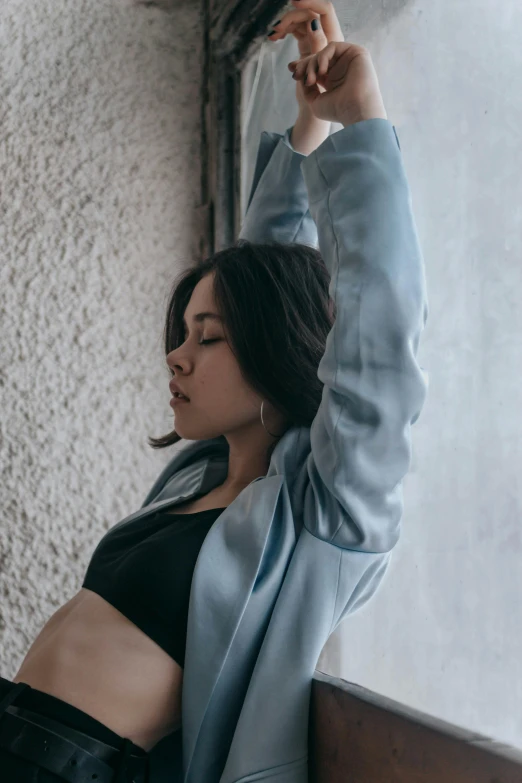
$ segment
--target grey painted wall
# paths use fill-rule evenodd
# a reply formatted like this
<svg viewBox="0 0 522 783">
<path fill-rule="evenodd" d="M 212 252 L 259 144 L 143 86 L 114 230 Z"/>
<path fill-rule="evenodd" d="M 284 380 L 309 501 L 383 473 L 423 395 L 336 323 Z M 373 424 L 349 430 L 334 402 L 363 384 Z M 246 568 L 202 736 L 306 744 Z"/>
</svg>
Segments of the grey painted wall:
<svg viewBox="0 0 522 783">
<path fill-rule="evenodd" d="M 35 3 L 3 0 L 0 27 L 0 180 L 2 214 L 0 224 L 0 506 L 0 674 L 13 678 L 34 638 L 51 614 L 78 591 L 91 554 L 106 530 L 139 507 L 156 476 L 178 447 L 156 452 L 147 445 L 147 436 L 167 433 L 173 422 L 162 337 L 167 296 L 175 276 L 192 261 L 200 183 L 200 87 L 202 75 L 203 25 L 200 2 L 177 0 L 159 8 L 122 0 L 40 0 Z"/>
<path fill-rule="evenodd" d="M 335 5 L 346 39 L 367 46 L 375 61 L 388 114 L 399 135 L 427 269 L 430 315 L 418 358 L 431 377 L 429 395 L 422 416 L 413 429 L 413 460 L 404 487 L 405 508 L 402 537 L 383 585 L 368 605 L 341 624 L 325 646 L 317 668 L 364 686 L 446 720 L 522 748 L 522 405 L 521 382 L 522 354 L 522 236 L 521 53 L 522 5 L 516 0 L 449 0 L 406 2 L 336 1 Z M 295 84 L 285 66 L 299 55 L 294 37 L 266 43 L 245 71 L 243 118 L 243 206 L 247 201 L 261 130 L 282 132 L 296 121 Z"/>
</svg>

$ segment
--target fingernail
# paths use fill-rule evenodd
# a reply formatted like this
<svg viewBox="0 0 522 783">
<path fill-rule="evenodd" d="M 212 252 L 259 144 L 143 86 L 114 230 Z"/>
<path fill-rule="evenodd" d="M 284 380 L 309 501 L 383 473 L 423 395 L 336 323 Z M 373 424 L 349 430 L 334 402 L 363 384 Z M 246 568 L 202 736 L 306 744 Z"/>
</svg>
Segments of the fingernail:
<svg viewBox="0 0 522 783">
<path fill-rule="evenodd" d="M 319 21 L 320 20 L 314 19 L 311 24 L 311 28 L 314 32 L 317 31 L 320 26 Z"/>
</svg>

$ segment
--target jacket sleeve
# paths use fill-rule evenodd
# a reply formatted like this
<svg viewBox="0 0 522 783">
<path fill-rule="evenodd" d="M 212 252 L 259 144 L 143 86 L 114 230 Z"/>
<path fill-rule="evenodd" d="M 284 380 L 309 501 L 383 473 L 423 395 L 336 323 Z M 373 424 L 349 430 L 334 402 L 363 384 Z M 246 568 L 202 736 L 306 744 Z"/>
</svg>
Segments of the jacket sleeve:
<svg viewBox="0 0 522 783">
<path fill-rule="evenodd" d="M 427 393 L 428 376 L 415 360 L 420 337 L 428 316 L 424 265 L 412 212 L 411 198 L 395 129 L 387 120 L 373 119 L 349 126 L 331 135 L 309 157 L 295 151 L 290 142 L 290 129 L 283 135 L 262 133 L 248 205 L 240 236 L 254 242 L 298 242 L 319 248 L 331 276 L 330 293 L 338 311 L 317 374 L 324 386 L 322 400 L 310 430 L 311 450 L 305 465 L 307 487 L 303 510 L 303 524 L 313 535 L 340 547 L 365 552 L 389 552 L 398 540 L 403 507 L 402 482 L 411 461 L 410 427 L 419 417 Z"/>
<path fill-rule="evenodd" d="M 348 126 L 328 138 L 300 164 L 308 191 L 311 216 L 317 224 L 320 250 L 331 276 L 329 293 L 336 303 L 337 317 L 327 339 L 325 352 L 318 368 L 318 377 L 324 385 L 321 404 L 310 428 L 311 451 L 305 464 L 309 479 L 302 523 L 312 534 L 339 547 L 364 552 L 389 552 L 398 540 L 403 507 L 402 480 L 409 468 L 411 457 L 411 426 L 418 419 L 428 390 L 428 377 L 416 360 L 420 336 L 428 316 L 425 271 L 414 220 L 410 193 L 396 132 L 388 120 L 374 119 Z"/>
<path fill-rule="evenodd" d="M 256 243 L 275 241 L 286 243 L 299 243 L 318 248 L 318 235 L 317 228 L 309 211 L 308 194 L 300 164 L 307 157 L 295 151 L 290 142 L 291 127 L 283 135 L 264 131 L 261 136 L 247 211 L 238 237 Z"/>
</svg>

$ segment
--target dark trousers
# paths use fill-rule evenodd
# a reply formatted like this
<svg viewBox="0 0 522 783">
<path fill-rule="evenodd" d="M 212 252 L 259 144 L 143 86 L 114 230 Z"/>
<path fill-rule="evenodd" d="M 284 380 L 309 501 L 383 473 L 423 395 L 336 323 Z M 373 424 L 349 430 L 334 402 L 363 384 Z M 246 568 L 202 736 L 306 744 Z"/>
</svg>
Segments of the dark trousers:
<svg viewBox="0 0 522 783">
<path fill-rule="evenodd" d="M 31 687 L 25 683 L 15 683 L 0 676 L 0 780 L 4 783 L 59 783 L 65 780 L 71 783 L 86 783 L 95 780 L 99 783 L 130 783 L 134 780 L 140 783 L 149 783 L 149 762 L 148 753 L 128 739 L 123 738 L 86 713 L 59 699 Z"/>
</svg>

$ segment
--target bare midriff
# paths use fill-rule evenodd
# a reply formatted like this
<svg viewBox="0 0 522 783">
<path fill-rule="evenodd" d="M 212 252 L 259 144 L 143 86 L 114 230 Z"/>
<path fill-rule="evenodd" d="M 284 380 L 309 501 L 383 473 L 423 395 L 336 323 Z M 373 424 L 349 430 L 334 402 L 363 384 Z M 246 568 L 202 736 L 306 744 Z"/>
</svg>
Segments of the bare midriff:
<svg viewBox="0 0 522 783">
<path fill-rule="evenodd" d="M 183 668 L 148 636 L 97 593 L 81 588 L 77 594 L 51 616 L 33 643 L 13 681 L 27 683 L 32 687 L 62 700 L 85 712 L 121 736 L 129 739 L 148 752 L 164 737 L 180 728 Z M 193 513 L 211 508 L 225 508 L 232 499 L 215 491 L 194 501 L 177 506 L 170 513 Z"/>
</svg>

